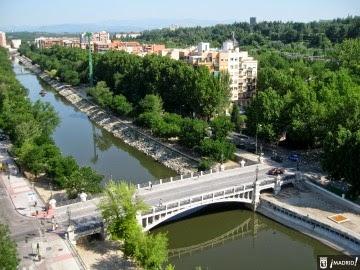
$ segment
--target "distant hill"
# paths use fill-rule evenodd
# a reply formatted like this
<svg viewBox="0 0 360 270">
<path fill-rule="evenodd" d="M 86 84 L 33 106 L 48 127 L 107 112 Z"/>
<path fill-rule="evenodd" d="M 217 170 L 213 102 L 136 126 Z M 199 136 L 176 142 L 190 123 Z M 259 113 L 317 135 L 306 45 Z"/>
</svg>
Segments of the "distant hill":
<svg viewBox="0 0 360 270">
<path fill-rule="evenodd" d="M 36 26 L 30 26 L 26 25 L 20 26 L 0 26 L 0 30 L 8 32 L 20 32 L 24 31 L 31 32 L 69 33 L 78 33 L 88 31 L 94 32 L 104 30 L 110 32 L 127 32 L 134 31 L 139 32 L 145 30 L 158 29 L 167 27 L 174 25 L 185 27 L 204 26 L 208 26 L 213 25 L 221 21 L 207 20 L 185 19 L 144 19 L 142 20 L 114 20 L 95 23 L 85 23 L 63 24 L 50 25 Z"/>
</svg>

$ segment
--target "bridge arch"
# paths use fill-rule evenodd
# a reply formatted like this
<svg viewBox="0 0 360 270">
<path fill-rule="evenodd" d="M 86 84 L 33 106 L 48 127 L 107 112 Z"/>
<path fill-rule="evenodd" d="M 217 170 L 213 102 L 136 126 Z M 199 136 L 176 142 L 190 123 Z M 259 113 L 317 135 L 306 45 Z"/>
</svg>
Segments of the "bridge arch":
<svg viewBox="0 0 360 270">
<path fill-rule="evenodd" d="M 250 208 L 252 207 L 252 203 L 253 201 L 252 196 L 252 192 L 248 192 L 245 198 L 245 193 L 242 197 L 236 196 L 214 200 L 204 201 L 201 203 L 194 203 L 187 205 L 183 207 L 177 207 L 170 209 L 163 209 L 165 210 L 158 209 L 147 215 L 143 215 L 138 217 L 140 223 L 143 227 L 145 231 L 150 230 L 166 222 L 178 219 L 184 217 L 188 216 L 198 211 L 207 206 L 216 204 L 227 203 L 237 203 L 244 204 Z"/>
</svg>

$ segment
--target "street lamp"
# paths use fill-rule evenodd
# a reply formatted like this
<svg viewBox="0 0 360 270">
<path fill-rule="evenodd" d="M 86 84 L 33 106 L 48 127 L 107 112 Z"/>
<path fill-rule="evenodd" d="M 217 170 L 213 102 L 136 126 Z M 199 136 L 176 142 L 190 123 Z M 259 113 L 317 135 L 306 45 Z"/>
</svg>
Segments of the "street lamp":
<svg viewBox="0 0 360 270">
<path fill-rule="evenodd" d="M 256 147 L 255 145 L 256 149 L 256 154 L 258 154 L 258 128 L 263 126 L 260 124 L 256 124 L 256 143 L 255 141 Z"/>
<path fill-rule="evenodd" d="M 71 225 L 71 211 L 70 207 L 67 207 L 68 222 L 69 226 Z"/>
</svg>

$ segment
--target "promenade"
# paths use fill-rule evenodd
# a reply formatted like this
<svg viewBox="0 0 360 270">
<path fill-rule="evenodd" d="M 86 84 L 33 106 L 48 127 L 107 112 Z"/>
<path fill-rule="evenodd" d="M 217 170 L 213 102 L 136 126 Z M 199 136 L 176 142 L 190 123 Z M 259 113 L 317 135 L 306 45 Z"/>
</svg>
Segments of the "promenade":
<svg viewBox="0 0 360 270">
<path fill-rule="evenodd" d="M 19 269 L 51 269 L 55 270 L 70 269 L 83 269 L 80 262 L 70 244 L 61 237 L 64 233 L 62 230 L 52 231 L 51 217 L 53 216 L 53 212 L 49 211 L 44 211 L 45 204 L 36 192 L 28 180 L 21 175 L 13 159 L 9 156 L 8 151 L 11 146 L 10 141 L 0 141 L 0 162 L 7 163 L 9 168 L 9 172 L 0 172 L 0 216 L 1 222 L 9 226 L 12 238 L 16 241 L 20 262 Z M 41 256 L 41 260 L 38 259 L 36 255 L 37 251 Z M 39 251 L 36 250 L 39 243 Z"/>
</svg>

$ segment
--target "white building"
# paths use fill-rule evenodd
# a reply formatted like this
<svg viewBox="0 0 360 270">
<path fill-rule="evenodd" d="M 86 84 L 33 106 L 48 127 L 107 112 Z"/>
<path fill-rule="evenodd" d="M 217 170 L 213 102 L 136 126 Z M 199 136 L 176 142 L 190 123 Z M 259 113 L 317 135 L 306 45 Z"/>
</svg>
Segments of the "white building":
<svg viewBox="0 0 360 270">
<path fill-rule="evenodd" d="M 0 30 L 0 47 L 6 47 L 6 36 L 5 32 L 1 32 Z"/>
<path fill-rule="evenodd" d="M 129 32 L 127 33 L 119 33 L 114 36 L 118 39 L 125 38 L 136 38 L 142 35 L 140 34 L 142 33 L 134 32 Z"/>
<path fill-rule="evenodd" d="M 11 47 L 15 49 L 19 49 L 19 48 L 21 44 L 21 39 L 15 39 L 11 40 Z"/>
</svg>

